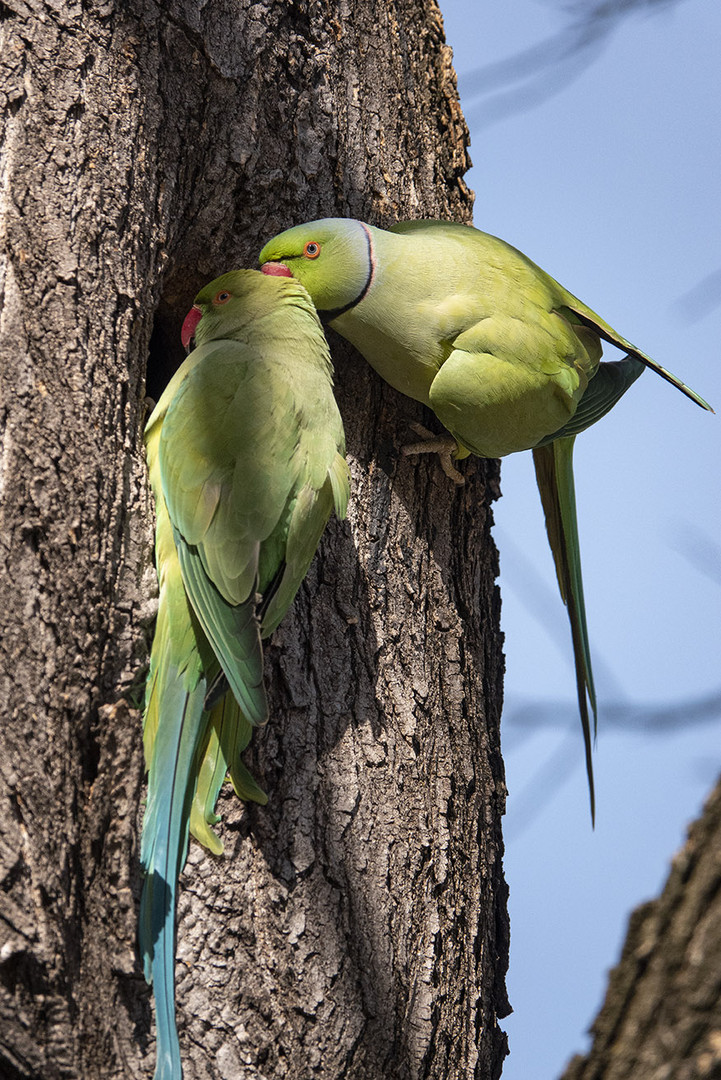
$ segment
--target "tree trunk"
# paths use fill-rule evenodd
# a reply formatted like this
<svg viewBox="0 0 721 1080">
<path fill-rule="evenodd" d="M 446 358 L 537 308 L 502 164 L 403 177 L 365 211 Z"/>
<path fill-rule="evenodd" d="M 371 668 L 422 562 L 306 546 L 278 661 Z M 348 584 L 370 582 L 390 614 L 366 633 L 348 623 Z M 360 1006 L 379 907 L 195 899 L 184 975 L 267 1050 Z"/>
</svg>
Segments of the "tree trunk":
<svg viewBox="0 0 721 1080">
<path fill-rule="evenodd" d="M 632 914 L 620 962 L 612 972 L 605 1001 L 592 1029 L 594 1040 L 588 1057 L 574 1056 L 562 1080 L 713 1080 L 721 1075 L 721 780 L 711 795 L 699 820 L 692 825 L 686 844 L 674 860 L 665 889 L 659 899 L 641 906 Z"/>
<path fill-rule="evenodd" d="M 440 16 L 433 0 L 235 2 L 6 0 L 0 7 L 4 104 L 2 187 L 3 257 L 0 333 L 2 698 L 0 821 L 0 1076 L 10 1079 L 149 1077 L 154 1059 L 154 1015 L 137 956 L 138 834 L 144 791 L 139 704 L 157 591 L 152 563 L 152 517 L 142 452 L 145 372 L 155 396 L 179 360 L 179 325 L 199 285 L 229 268 L 254 264 L 262 242 L 289 224 L 327 215 L 358 216 L 382 226 L 399 217 L 470 217 L 471 198 L 463 182 L 467 138 Z M 496 463 L 468 462 L 464 489 L 452 488 L 434 461 L 401 459 L 396 451 L 422 408 L 396 394 L 334 337 L 338 392 L 354 479 L 349 519 L 331 526 L 296 603 L 265 652 L 272 721 L 255 736 L 249 763 L 271 800 L 262 810 L 223 795 L 225 856 L 217 860 L 193 842 L 180 887 L 177 954 L 178 1018 L 186 1078 L 497 1078 L 506 1045 L 496 1019 L 507 1011 L 504 984 L 508 941 L 500 825 L 505 793 L 498 734 L 502 662 L 490 503 L 498 492 Z"/>
</svg>

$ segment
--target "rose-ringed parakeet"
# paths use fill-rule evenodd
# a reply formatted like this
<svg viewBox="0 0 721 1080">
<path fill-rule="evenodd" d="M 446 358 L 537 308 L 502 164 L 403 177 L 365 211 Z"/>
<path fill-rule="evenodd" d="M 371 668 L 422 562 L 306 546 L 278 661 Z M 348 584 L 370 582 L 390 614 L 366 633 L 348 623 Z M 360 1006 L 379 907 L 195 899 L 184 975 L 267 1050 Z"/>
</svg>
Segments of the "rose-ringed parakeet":
<svg viewBox="0 0 721 1080">
<path fill-rule="evenodd" d="M 279 624 L 305 575 L 332 510 L 343 518 L 349 494 L 342 422 L 332 393 L 332 366 L 325 338 L 313 305 L 301 284 L 290 279 L 273 279 L 250 269 L 225 274 L 202 289 L 182 327 L 186 347 L 194 335 L 196 346 L 170 381 L 144 431 L 150 476 L 156 504 L 156 560 L 160 584 L 159 608 L 147 683 L 144 728 L 148 794 L 140 853 L 145 876 L 140 918 L 140 941 L 147 979 L 154 984 L 157 1038 L 156 1080 L 180 1080 L 182 1073 L 175 1018 L 174 949 L 177 880 L 187 854 L 188 830 L 217 854 L 223 847 L 210 826 L 216 822 L 215 804 L 227 770 L 240 797 L 267 801 L 239 758 L 253 727 L 267 720 L 261 641 Z"/>
<path fill-rule="evenodd" d="M 273 275 L 291 274 L 306 286 L 323 320 L 350 341 L 387 382 L 402 392 L 430 406 L 450 434 L 405 447 L 404 452 L 438 451 L 447 473 L 458 476 L 450 461 L 472 453 L 488 459 L 531 448 L 563 602 L 567 605 L 572 633 L 579 707 L 582 720 L 592 817 L 595 813 L 589 710 L 596 726 L 596 706 L 583 596 L 571 453 L 576 435 L 605 414 L 648 365 L 706 410 L 711 407 L 683 383 L 628 342 L 597 315 L 520 252 L 499 239 L 462 224 L 430 220 L 399 223 L 387 231 L 350 219 L 323 219 L 289 229 L 268 242 L 259 255 L 263 272 Z M 600 362 L 603 340 L 628 353 L 617 362 Z"/>
</svg>

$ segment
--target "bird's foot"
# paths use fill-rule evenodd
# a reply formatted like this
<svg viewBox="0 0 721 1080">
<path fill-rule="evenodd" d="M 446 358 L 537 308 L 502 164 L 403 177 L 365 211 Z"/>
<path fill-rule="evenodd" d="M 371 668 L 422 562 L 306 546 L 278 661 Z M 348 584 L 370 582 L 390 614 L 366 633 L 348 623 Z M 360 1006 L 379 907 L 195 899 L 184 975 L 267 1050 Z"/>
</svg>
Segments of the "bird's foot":
<svg viewBox="0 0 721 1080">
<path fill-rule="evenodd" d="M 460 486 L 464 484 L 465 480 L 452 463 L 452 459 L 458 448 L 457 440 L 450 434 L 436 435 L 419 423 L 411 423 L 410 426 L 414 432 L 422 437 L 423 441 L 402 446 L 399 451 L 405 456 L 427 453 L 438 453 L 441 467 L 448 478 L 452 480 L 454 484 Z"/>
</svg>

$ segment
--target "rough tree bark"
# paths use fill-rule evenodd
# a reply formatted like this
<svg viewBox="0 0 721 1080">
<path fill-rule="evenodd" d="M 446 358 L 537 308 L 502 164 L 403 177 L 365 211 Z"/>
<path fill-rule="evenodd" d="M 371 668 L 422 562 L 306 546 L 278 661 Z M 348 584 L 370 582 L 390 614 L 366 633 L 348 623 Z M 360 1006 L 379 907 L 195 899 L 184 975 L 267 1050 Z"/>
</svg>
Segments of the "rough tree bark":
<svg viewBox="0 0 721 1080">
<path fill-rule="evenodd" d="M 467 136 L 435 0 L 291 1 L 7 0 L 1 4 L 3 73 L 1 346 L 2 744 L 0 762 L 0 1076 L 10 1079 L 149 1077 L 154 1053 L 152 1010 L 136 954 L 139 825 L 144 790 L 139 702 L 153 614 L 152 521 L 143 458 L 144 376 L 156 394 L 178 356 L 179 324 L 199 284 L 232 266 L 253 265 L 262 241 L 293 222 L 334 214 L 359 216 L 378 224 L 413 215 L 469 219 L 472 199 L 463 183 Z M 507 1011 L 504 983 L 508 944 L 500 824 L 505 792 L 498 737 L 502 664 L 490 503 L 497 493 L 497 464 L 469 462 L 465 489 L 453 489 L 434 462 L 400 460 L 396 450 L 421 408 L 395 394 L 336 340 L 337 383 L 354 476 L 349 522 L 332 526 L 291 614 L 266 651 L 273 719 L 255 738 L 250 764 L 272 800 L 264 810 L 223 797 L 225 857 L 217 860 L 193 844 L 182 881 L 178 933 L 178 1015 L 186 1078 L 497 1078 L 506 1044 L 496 1020 Z"/>
<path fill-rule="evenodd" d="M 592 1029 L 593 1043 L 588 1056 L 574 1056 L 563 1076 L 563 1080 L 714 1080 L 721 1075 L 721 781 L 708 799 L 702 816 L 691 826 L 686 844 L 675 858 L 663 894 L 656 900 L 641 906 L 632 914 L 620 962 L 611 973 L 605 1001 Z"/>
</svg>

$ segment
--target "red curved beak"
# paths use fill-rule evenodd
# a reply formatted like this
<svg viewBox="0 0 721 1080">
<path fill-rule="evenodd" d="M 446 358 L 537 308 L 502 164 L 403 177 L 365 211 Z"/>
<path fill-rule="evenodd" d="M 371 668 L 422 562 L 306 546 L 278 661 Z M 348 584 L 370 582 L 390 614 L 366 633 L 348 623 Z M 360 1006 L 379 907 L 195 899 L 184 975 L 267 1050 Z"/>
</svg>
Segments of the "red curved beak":
<svg viewBox="0 0 721 1080">
<path fill-rule="evenodd" d="M 194 335 L 198 324 L 202 316 L 202 309 L 195 304 L 187 314 L 182 325 L 181 332 L 181 340 L 184 347 L 187 351 Z"/>
<path fill-rule="evenodd" d="M 261 272 L 266 275 L 272 276 L 293 277 L 292 273 L 288 267 L 284 264 L 279 262 L 269 262 L 261 265 Z"/>
</svg>

